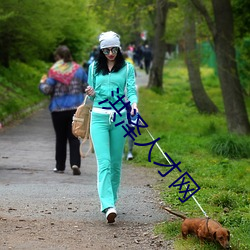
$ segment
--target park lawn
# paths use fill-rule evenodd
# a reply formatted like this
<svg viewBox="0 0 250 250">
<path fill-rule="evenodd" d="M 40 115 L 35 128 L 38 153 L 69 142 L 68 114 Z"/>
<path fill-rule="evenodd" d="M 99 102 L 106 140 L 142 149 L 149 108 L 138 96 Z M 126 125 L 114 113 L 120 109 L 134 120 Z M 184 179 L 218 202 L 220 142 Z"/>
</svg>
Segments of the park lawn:
<svg viewBox="0 0 250 250">
<path fill-rule="evenodd" d="M 164 89 L 162 93 L 144 88 L 139 89 L 139 109 L 142 117 L 148 125 L 148 129 L 154 138 L 161 138 L 158 142 L 164 153 L 168 154 L 175 163 L 182 162 L 179 166 L 181 173 L 176 169 L 166 176 L 156 188 L 160 191 L 161 197 L 165 204 L 173 209 L 184 213 L 189 217 L 204 217 L 203 213 L 192 198 L 183 203 L 178 199 L 179 195 L 177 187 L 167 188 L 170 184 L 187 171 L 201 188 L 194 196 L 210 218 L 218 221 L 231 232 L 231 240 L 232 249 L 250 249 L 250 242 L 249 235 L 250 229 L 249 198 L 250 146 L 250 137 L 239 136 L 228 134 L 223 107 L 222 98 L 218 80 L 212 69 L 205 67 L 201 68 L 203 83 L 208 94 L 214 103 L 218 106 L 220 113 L 215 115 L 199 114 L 194 104 L 188 81 L 187 71 L 181 59 L 169 61 L 164 70 Z M 154 231 L 158 234 L 163 234 L 166 239 L 175 239 L 175 248 L 179 250 L 192 249 L 220 249 L 212 242 L 200 247 L 200 242 L 193 236 L 190 241 L 185 241 L 180 238 L 180 231 L 181 219 L 177 218 L 172 222 L 167 222 L 157 225 Z M 155 169 L 155 174 L 158 175 L 158 170 L 164 173 L 168 170 L 153 163 L 169 164 L 155 144 L 152 150 L 150 163 L 148 159 L 149 151 L 151 146 L 134 146 L 135 157 L 133 161 L 136 165 L 150 167 Z M 154 141 L 142 127 L 135 141 L 139 143 L 148 143 Z M 250 113 L 250 101 L 247 100 L 248 113 Z"/>
</svg>

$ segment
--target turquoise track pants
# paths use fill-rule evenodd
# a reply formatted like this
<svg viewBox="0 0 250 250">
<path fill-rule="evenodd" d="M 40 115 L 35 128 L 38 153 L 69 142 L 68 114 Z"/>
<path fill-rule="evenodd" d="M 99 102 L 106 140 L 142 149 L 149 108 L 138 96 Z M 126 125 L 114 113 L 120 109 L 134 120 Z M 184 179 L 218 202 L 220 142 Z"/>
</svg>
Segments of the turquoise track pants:
<svg viewBox="0 0 250 250">
<path fill-rule="evenodd" d="M 125 138 L 124 137 L 125 131 L 122 127 L 123 124 L 116 127 L 115 124 L 123 121 L 127 122 L 126 113 L 125 113 L 120 117 L 117 113 L 114 123 L 110 119 L 110 114 L 101 114 L 93 112 L 91 114 L 91 121 L 90 132 L 94 147 L 97 163 L 97 187 L 100 200 L 101 204 L 101 211 L 104 212 L 106 208 L 115 207 L 116 202 L 118 197 L 118 190 L 120 185 L 121 173 L 123 151 L 125 142 Z"/>
</svg>

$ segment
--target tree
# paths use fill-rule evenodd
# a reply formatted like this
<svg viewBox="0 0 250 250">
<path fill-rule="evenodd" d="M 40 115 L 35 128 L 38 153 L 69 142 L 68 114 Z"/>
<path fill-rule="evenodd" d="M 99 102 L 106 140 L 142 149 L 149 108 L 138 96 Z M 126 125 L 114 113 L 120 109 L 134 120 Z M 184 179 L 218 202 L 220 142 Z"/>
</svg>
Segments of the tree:
<svg viewBox="0 0 250 250">
<path fill-rule="evenodd" d="M 65 43 L 71 50 L 74 58 L 82 60 L 83 52 L 87 47 L 91 48 L 94 35 L 94 29 L 89 27 L 95 27 L 95 19 L 90 15 L 92 11 L 85 11 L 89 1 L 82 0 L 71 2 L 62 0 L 52 1 L 36 0 L 34 9 L 34 0 L 19 1 L 13 0 L 1 0 L 0 3 L 0 63 L 8 68 L 11 59 L 27 62 L 37 59 L 48 60 L 55 48 L 60 44 Z"/>
<path fill-rule="evenodd" d="M 216 106 L 211 100 L 207 94 L 202 83 L 200 72 L 200 59 L 198 51 L 197 53 L 196 34 L 195 16 L 190 14 L 193 13 L 193 6 L 187 3 L 185 7 L 185 22 L 184 35 L 185 45 L 184 50 L 185 48 L 186 62 L 188 71 L 189 79 L 191 90 L 196 106 L 200 113 L 207 113 L 209 114 L 218 112 L 218 108 Z"/>
<path fill-rule="evenodd" d="M 248 0 L 232 0 L 232 5 L 234 17 L 235 30 L 235 34 L 237 38 L 242 38 L 250 35 L 250 29 L 249 31 L 250 23 L 250 14 L 247 10 L 250 8 L 250 1 Z"/>
<path fill-rule="evenodd" d="M 232 9 L 231 7 L 230 0 L 212 0 L 212 4 L 214 16 L 214 22 L 203 3 L 199 0 L 191 0 L 194 5 L 197 9 L 204 17 L 212 35 L 218 68 L 218 73 L 221 87 L 227 122 L 228 130 L 238 134 L 250 134 L 250 124 L 249 122 L 243 94 L 238 74 L 234 44 L 233 19 Z"/>
<path fill-rule="evenodd" d="M 249 82 L 250 76 L 250 28 L 249 30 L 250 24 L 250 13 L 246 10 L 250 8 L 250 1 L 246 0 L 232 0 L 232 4 L 234 19 L 234 26 L 235 30 L 236 42 L 238 66 L 240 77 L 241 84 L 244 90 L 244 94 L 250 96 L 250 80 Z"/>
<path fill-rule="evenodd" d="M 167 0 L 157 0 L 156 3 L 155 27 L 155 32 L 153 44 L 154 53 L 152 65 L 150 72 L 148 87 L 150 88 L 152 87 L 156 87 L 162 89 L 163 87 L 163 83 L 162 79 L 163 75 L 163 70 L 165 58 L 166 48 L 166 43 L 164 39 L 164 38 L 166 27 L 167 14 L 169 9 L 178 6 L 174 3 L 170 2 Z"/>
<path fill-rule="evenodd" d="M 124 50 L 126 45 L 132 42 L 139 43 L 141 42 L 140 34 L 142 30 L 144 30 L 146 25 L 149 36 L 151 35 L 152 25 L 153 27 L 152 20 L 154 16 L 154 4 L 155 0 L 142 0 L 138 1 L 130 0 L 124 0 L 120 1 L 114 0 L 110 0 L 107 5 L 107 0 L 93 0 L 92 5 L 96 14 L 98 22 L 101 24 L 103 29 L 100 31 L 111 30 L 116 32 L 121 36 L 121 40 Z"/>
</svg>

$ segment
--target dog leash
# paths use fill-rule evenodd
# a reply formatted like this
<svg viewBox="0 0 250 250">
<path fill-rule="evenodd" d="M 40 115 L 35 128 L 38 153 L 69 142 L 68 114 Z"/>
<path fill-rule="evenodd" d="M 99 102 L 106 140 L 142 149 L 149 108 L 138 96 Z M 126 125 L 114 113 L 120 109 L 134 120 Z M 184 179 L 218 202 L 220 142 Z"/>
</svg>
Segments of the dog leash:
<svg viewBox="0 0 250 250">
<path fill-rule="evenodd" d="M 198 206 L 206 218 L 209 219 L 209 217 L 201 206 L 197 200 L 194 196 L 193 194 L 192 196 L 191 196 Z M 162 154 L 171 166 L 171 164 L 172 164 L 165 154 L 164 153 L 163 151 L 157 142 L 156 143 L 156 144 L 158 148 Z M 154 138 L 147 128 L 145 128 L 148 133 L 153 140 L 155 140 Z M 190 191 L 188 192 L 191 194 L 192 194 Z M 186 183 L 185 186 L 187 189 Z"/>
</svg>

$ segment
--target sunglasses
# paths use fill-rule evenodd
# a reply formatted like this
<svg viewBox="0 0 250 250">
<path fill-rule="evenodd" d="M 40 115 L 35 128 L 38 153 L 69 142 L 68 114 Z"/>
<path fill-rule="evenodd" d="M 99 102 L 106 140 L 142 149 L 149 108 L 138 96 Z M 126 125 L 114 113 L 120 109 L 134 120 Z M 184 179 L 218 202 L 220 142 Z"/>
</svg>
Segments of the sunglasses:
<svg viewBox="0 0 250 250">
<path fill-rule="evenodd" d="M 104 55 L 109 55 L 109 54 L 111 50 L 112 54 L 117 54 L 118 50 L 118 47 L 114 47 L 110 49 L 106 48 L 102 49 Z"/>
</svg>

